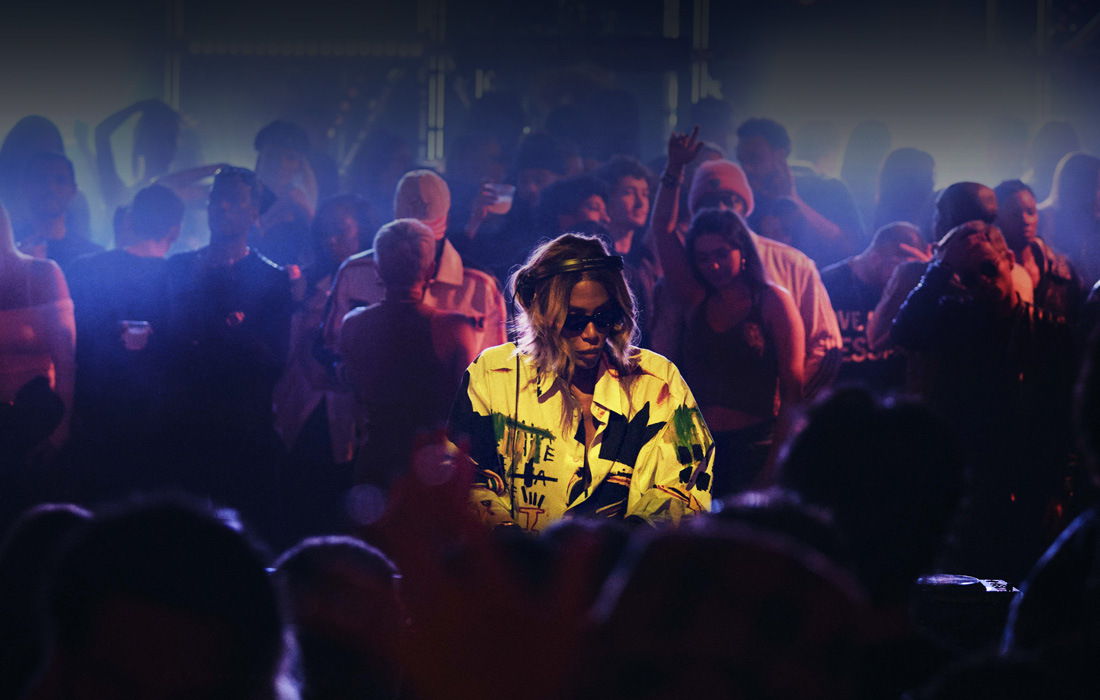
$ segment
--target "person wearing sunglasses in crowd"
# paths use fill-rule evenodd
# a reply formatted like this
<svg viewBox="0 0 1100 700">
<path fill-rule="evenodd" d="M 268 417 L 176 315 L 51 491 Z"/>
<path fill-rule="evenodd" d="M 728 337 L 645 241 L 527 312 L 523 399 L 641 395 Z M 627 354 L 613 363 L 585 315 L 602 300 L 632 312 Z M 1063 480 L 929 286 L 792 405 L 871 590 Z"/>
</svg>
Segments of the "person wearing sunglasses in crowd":
<svg viewBox="0 0 1100 700">
<path fill-rule="evenodd" d="M 467 447 L 476 469 L 470 505 L 486 526 L 539 532 L 556 520 L 575 517 L 609 518 L 635 523 L 674 524 L 710 509 L 713 448 L 710 434 L 691 392 L 674 365 L 657 354 L 632 346 L 637 334 L 636 305 L 622 272 L 622 257 L 611 255 L 601 239 L 567 233 L 535 249 L 510 282 L 517 305 L 517 341 L 486 350 L 467 370 L 448 425 L 453 441 Z"/>
</svg>

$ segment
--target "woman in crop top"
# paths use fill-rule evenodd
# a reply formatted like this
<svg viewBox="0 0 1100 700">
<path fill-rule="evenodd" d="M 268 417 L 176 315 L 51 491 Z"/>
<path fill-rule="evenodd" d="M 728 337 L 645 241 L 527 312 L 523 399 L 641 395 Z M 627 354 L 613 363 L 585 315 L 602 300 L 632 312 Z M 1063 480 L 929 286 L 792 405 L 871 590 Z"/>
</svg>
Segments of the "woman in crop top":
<svg viewBox="0 0 1100 700">
<path fill-rule="evenodd" d="M 765 481 L 764 469 L 770 466 L 786 432 L 781 410 L 802 399 L 804 331 L 790 293 L 767 280 L 761 261 L 743 218 L 734 211 L 723 208 L 702 210 L 695 216 L 683 246 L 673 232 L 658 239 L 658 250 L 667 281 L 683 307 L 686 322 L 681 341 L 681 372 L 693 391 L 716 444 L 713 497 L 720 498 Z"/>
</svg>

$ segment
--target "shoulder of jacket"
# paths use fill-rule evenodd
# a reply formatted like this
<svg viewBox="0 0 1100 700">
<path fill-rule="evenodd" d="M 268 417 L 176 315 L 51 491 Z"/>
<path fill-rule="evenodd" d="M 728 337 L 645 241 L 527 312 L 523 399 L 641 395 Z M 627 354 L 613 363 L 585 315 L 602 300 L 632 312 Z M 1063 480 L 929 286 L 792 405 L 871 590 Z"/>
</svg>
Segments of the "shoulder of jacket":
<svg viewBox="0 0 1100 700">
<path fill-rule="evenodd" d="M 375 262 L 373 248 L 368 250 L 357 253 L 351 256 L 342 262 L 338 269 L 338 274 L 342 273 L 347 270 L 359 268 L 375 268 Z"/>
<path fill-rule="evenodd" d="M 488 348 L 481 352 L 473 361 L 471 368 L 476 368 L 481 371 L 509 371 L 515 368 L 516 362 L 517 348 L 513 343 L 510 342 Z"/>
<path fill-rule="evenodd" d="M 499 285 L 497 279 L 493 276 L 483 271 L 468 267 L 463 267 L 463 274 L 464 281 L 478 285 L 490 287 L 499 294 L 500 292 Z"/>
</svg>

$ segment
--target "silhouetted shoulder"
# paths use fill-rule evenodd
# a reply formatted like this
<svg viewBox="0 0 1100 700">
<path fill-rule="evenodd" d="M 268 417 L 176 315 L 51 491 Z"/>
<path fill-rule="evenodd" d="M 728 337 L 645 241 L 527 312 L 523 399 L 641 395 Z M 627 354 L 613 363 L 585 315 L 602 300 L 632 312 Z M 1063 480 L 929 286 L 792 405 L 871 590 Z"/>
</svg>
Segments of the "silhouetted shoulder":
<svg viewBox="0 0 1100 700">
<path fill-rule="evenodd" d="M 69 297 L 69 293 L 65 278 L 59 266 L 53 260 L 45 259 L 33 259 L 27 269 L 30 303 L 34 305 L 48 303 Z"/>
</svg>

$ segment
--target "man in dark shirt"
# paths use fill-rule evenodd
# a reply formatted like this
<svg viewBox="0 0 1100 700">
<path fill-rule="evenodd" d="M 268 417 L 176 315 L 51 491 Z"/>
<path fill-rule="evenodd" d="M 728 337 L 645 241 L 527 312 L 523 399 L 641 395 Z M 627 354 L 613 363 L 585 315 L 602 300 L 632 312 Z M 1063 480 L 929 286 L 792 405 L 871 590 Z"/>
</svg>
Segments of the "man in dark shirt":
<svg viewBox="0 0 1100 700">
<path fill-rule="evenodd" d="M 904 361 L 890 346 L 879 350 L 871 350 L 867 332 L 868 325 L 889 278 L 899 264 L 914 260 L 927 262 L 928 258 L 919 229 L 910 223 L 896 222 L 878 229 L 869 247 L 859 254 L 821 270 L 821 278 L 834 308 L 843 339 L 843 358 L 837 381 L 860 384 L 874 391 L 883 392 L 902 388 Z"/>
<path fill-rule="evenodd" d="M 141 458 L 155 439 L 163 417 L 165 343 L 169 337 L 164 291 L 165 253 L 179 236 L 184 207 L 180 198 L 164 186 L 154 185 L 137 192 L 130 214 L 131 244 L 125 248 L 84 256 L 70 263 L 67 276 L 75 308 L 77 335 L 76 361 L 77 367 L 74 407 L 74 439 L 77 435 L 106 448 L 105 455 L 113 450 L 120 458 Z"/>
<path fill-rule="evenodd" d="M 197 485 L 256 518 L 271 514 L 274 473 L 283 450 L 273 427 L 272 394 L 287 359 L 293 304 L 290 279 L 286 271 L 247 246 L 247 239 L 260 214 L 263 186 L 252 170 L 225 167 L 217 172 L 208 205 L 209 246 L 168 259 L 167 282 L 172 340 L 172 400 L 183 453 L 195 471 L 192 476 L 206 482 Z"/>
<path fill-rule="evenodd" d="M 839 180 L 823 177 L 807 169 L 794 173 L 787 161 L 791 151 L 791 140 L 784 126 L 772 120 L 755 118 L 742 123 L 738 129 L 737 157 L 749 180 L 757 205 L 757 214 L 747 222 L 755 232 L 766 228 L 759 219 L 775 208 L 768 200 L 790 200 L 798 210 L 798 222 L 786 228 L 792 244 L 804 252 L 820 266 L 831 264 L 859 251 L 865 243 L 863 227 L 851 196 L 844 184 Z"/>
</svg>

